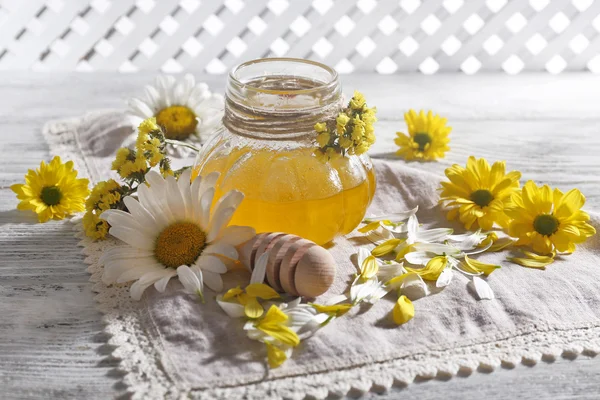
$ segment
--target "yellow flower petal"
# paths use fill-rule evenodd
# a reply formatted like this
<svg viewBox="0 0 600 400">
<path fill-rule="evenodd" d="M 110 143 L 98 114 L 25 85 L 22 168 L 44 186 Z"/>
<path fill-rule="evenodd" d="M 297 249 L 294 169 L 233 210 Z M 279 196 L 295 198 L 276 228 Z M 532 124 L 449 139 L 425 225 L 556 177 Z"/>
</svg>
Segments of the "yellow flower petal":
<svg viewBox="0 0 600 400">
<path fill-rule="evenodd" d="M 407 268 L 405 269 L 409 272 L 412 272 L 420 275 L 422 279 L 432 281 L 436 281 L 439 276 L 446 267 L 448 262 L 448 256 L 438 256 L 431 259 L 424 268 L 419 269 Z"/>
<path fill-rule="evenodd" d="M 401 243 L 405 242 L 406 239 L 401 239 L 395 238 L 387 240 L 383 243 L 374 248 L 371 252 L 372 255 L 376 257 L 380 257 L 390 253 L 394 251 Z"/>
<path fill-rule="evenodd" d="M 243 290 L 242 290 L 239 285 L 238 287 L 230 289 L 224 294 L 222 300 L 225 301 L 232 299 L 243 293 Z"/>
<path fill-rule="evenodd" d="M 372 255 L 366 258 L 361 266 L 361 272 L 360 276 L 364 279 L 369 279 L 377 274 L 379 267 L 376 258 Z"/>
<path fill-rule="evenodd" d="M 415 311 L 414 306 L 410 300 L 406 296 L 402 295 L 398 299 L 393 309 L 393 319 L 396 324 L 400 325 L 405 323 L 409 321 L 414 317 Z"/>
<path fill-rule="evenodd" d="M 339 317 L 347 313 L 354 305 L 345 303 L 332 305 L 322 305 L 310 303 L 318 312 L 326 314 L 332 316 Z"/>
<path fill-rule="evenodd" d="M 269 343 L 265 343 L 267 350 L 267 355 L 268 363 L 270 368 L 276 368 L 283 364 L 287 360 L 287 356 L 285 352 L 277 347 Z"/>
<path fill-rule="evenodd" d="M 380 227 L 380 222 L 378 221 L 373 221 L 375 222 L 371 222 L 364 226 L 357 230 L 361 233 L 367 233 Z"/>
<path fill-rule="evenodd" d="M 482 273 L 487 276 L 489 275 L 497 269 L 501 268 L 499 265 L 487 264 L 474 259 L 469 258 L 468 255 L 465 255 L 464 262 L 463 266 L 467 265 L 470 270 L 469 272 L 478 273 Z"/>
<path fill-rule="evenodd" d="M 258 318 L 263 315 L 264 311 L 263 307 L 262 306 L 258 301 L 256 297 L 251 297 L 246 303 L 244 306 L 244 311 L 245 315 L 249 318 L 254 319 Z"/>
<path fill-rule="evenodd" d="M 527 251 L 523 251 L 527 258 L 523 258 L 515 257 L 508 258 L 508 260 L 522 266 L 530 268 L 545 269 L 546 266 L 554 262 L 554 256 L 546 256 L 540 255 Z"/>
<path fill-rule="evenodd" d="M 506 238 L 501 238 L 495 241 L 492 245 L 487 251 L 493 252 L 497 252 L 505 249 L 511 246 L 515 242 L 512 238 L 504 237 Z"/>
<path fill-rule="evenodd" d="M 247 286 L 245 290 L 248 295 L 252 297 L 256 297 L 261 298 L 266 300 L 271 299 L 279 298 L 280 296 L 274 289 L 267 285 L 262 283 L 255 283 Z"/>
<path fill-rule="evenodd" d="M 280 324 L 285 322 L 288 320 L 288 316 L 276 306 L 272 305 L 267 312 L 264 318 L 260 321 L 259 325 L 262 324 Z"/>
</svg>

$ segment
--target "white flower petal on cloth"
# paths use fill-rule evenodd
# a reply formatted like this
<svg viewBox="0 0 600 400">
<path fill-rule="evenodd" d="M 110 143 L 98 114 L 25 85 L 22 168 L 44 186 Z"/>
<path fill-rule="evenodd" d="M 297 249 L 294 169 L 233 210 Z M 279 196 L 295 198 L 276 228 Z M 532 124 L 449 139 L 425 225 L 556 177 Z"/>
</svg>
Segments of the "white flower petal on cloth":
<svg viewBox="0 0 600 400">
<path fill-rule="evenodd" d="M 407 296 L 411 300 L 415 300 L 429 295 L 429 290 L 427 285 L 424 281 L 418 274 L 414 273 L 409 273 L 404 279 L 400 287 L 400 293 Z"/>
<path fill-rule="evenodd" d="M 145 250 L 139 249 L 123 245 L 125 246 L 116 246 L 108 249 L 103 252 L 99 259 L 99 264 L 103 265 L 114 260 L 127 259 L 140 259 L 146 257 L 153 257 L 154 252 L 150 250 Z"/>
<path fill-rule="evenodd" d="M 261 255 L 257 261 L 254 269 L 251 275 L 250 284 L 259 283 L 263 283 L 265 279 L 267 265 L 270 252 L 267 251 Z"/>
<path fill-rule="evenodd" d="M 186 292 L 192 294 L 202 293 L 203 289 L 203 280 L 202 271 L 199 269 L 192 270 L 189 266 L 183 265 L 178 267 L 176 271 L 178 276 L 179 281 L 181 282 Z"/>
<path fill-rule="evenodd" d="M 358 248 L 357 257 L 358 268 L 362 271 L 362 267 L 364 262 L 371 254 L 366 248 L 362 247 Z"/>
<path fill-rule="evenodd" d="M 423 251 L 435 254 L 436 255 L 444 255 L 442 254 L 451 255 L 457 255 L 461 253 L 461 250 L 453 246 L 445 244 L 435 243 L 416 243 L 414 246 L 415 250 L 419 251 Z"/>
<path fill-rule="evenodd" d="M 230 221 L 236 209 L 231 207 L 220 210 L 212 215 L 208 228 L 207 240 L 209 243 L 218 237 L 222 229 L 226 227 Z"/>
<path fill-rule="evenodd" d="M 205 270 L 203 272 L 204 283 L 212 290 L 216 292 L 221 292 L 223 289 L 223 283 L 222 278 L 220 274 Z"/>
<path fill-rule="evenodd" d="M 406 254 L 404 258 L 408 263 L 415 265 L 426 265 L 431 259 L 434 255 L 431 253 L 424 251 L 414 251 Z"/>
<path fill-rule="evenodd" d="M 153 256 L 146 256 L 144 257 L 134 259 L 130 258 L 118 258 L 108 261 L 104 264 L 103 281 L 108 284 L 117 282 L 120 276 L 129 270 L 140 267 L 145 267 L 149 268 L 156 266 L 163 269 L 165 267 L 157 263 Z"/>
<path fill-rule="evenodd" d="M 364 283 L 356 285 L 352 285 L 350 291 L 350 298 L 353 303 L 364 301 L 373 304 L 386 295 L 388 291 L 383 284 L 376 279 L 370 279 Z"/>
<path fill-rule="evenodd" d="M 211 244 L 204 249 L 202 254 L 207 254 L 205 255 L 211 254 L 220 255 L 233 260 L 238 260 L 238 252 L 235 247 L 227 243 L 220 241 L 218 241 Z"/>
<path fill-rule="evenodd" d="M 219 305 L 228 316 L 232 318 L 238 318 L 245 317 L 245 307 L 239 303 L 235 303 L 222 300 L 223 296 L 221 295 L 216 296 L 216 300 Z"/>
<path fill-rule="evenodd" d="M 459 235 L 449 235 L 447 239 L 448 239 L 450 245 L 460 250 L 470 250 L 482 242 L 487 236 L 479 230 L 472 233 L 463 234 Z"/>
<path fill-rule="evenodd" d="M 397 276 L 404 275 L 406 271 L 402 263 L 392 262 L 388 264 L 387 263 L 383 263 L 379 265 L 379 269 L 377 274 L 381 281 L 385 282 Z"/>
<path fill-rule="evenodd" d="M 442 241 L 448 237 L 451 233 L 452 235 L 453 229 L 449 228 L 437 228 L 429 230 L 422 230 L 416 233 L 415 241 L 420 242 L 433 242 Z"/>
<path fill-rule="evenodd" d="M 453 277 L 453 275 L 452 268 L 445 268 L 439 276 L 437 280 L 436 281 L 436 287 L 441 288 L 445 287 L 449 285 Z"/>
<path fill-rule="evenodd" d="M 347 301 L 350 298 L 346 295 L 344 294 L 340 294 L 331 297 L 326 300 L 325 303 L 327 305 L 332 305 Z"/>
<path fill-rule="evenodd" d="M 205 255 L 203 254 L 196 260 L 195 265 L 204 271 L 208 271 L 219 274 L 227 273 L 227 268 L 223 261 L 217 257 L 213 255 Z"/>
<path fill-rule="evenodd" d="M 395 237 L 391 231 L 386 229 L 380 228 L 377 229 L 369 232 L 368 232 L 366 236 L 368 240 L 370 240 L 373 244 L 378 245 L 379 245 L 390 239 L 396 238 Z"/>
<path fill-rule="evenodd" d="M 407 224 L 407 237 L 410 245 L 416 241 L 416 236 L 419 229 L 419 225 L 418 220 L 415 214 L 414 214 L 409 217 L 406 226 Z"/>
<path fill-rule="evenodd" d="M 491 288 L 487 282 L 483 279 L 476 276 L 472 278 L 474 288 L 480 300 L 491 300 L 495 298 L 494 294 Z"/>
<path fill-rule="evenodd" d="M 244 243 L 253 238 L 256 234 L 255 229 L 250 227 L 230 225 L 223 229 L 218 239 L 220 243 L 225 243 L 234 246 L 238 246 Z"/>
<path fill-rule="evenodd" d="M 170 270 L 168 274 L 167 274 L 162 278 L 154 283 L 154 287 L 158 292 L 162 293 L 164 292 L 169 281 L 173 276 L 177 275 L 176 271 L 170 268 L 169 267 Z"/>
<path fill-rule="evenodd" d="M 141 100 L 136 98 L 129 99 L 128 105 L 132 112 L 137 116 L 144 119 L 153 117 L 154 113 L 152 109 L 145 103 Z"/>
<path fill-rule="evenodd" d="M 146 250 L 153 250 L 155 245 L 154 242 L 154 238 L 150 238 L 150 237 L 137 230 L 129 228 L 117 226 L 112 226 L 109 230 L 110 234 L 128 244 L 134 247 Z"/>
</svg>

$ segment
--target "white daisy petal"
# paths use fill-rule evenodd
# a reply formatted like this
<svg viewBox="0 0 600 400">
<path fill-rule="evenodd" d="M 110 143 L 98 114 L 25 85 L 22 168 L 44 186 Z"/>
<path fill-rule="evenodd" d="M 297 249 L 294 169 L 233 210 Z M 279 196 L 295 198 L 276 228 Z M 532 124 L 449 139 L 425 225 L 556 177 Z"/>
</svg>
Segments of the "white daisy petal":
<svg viewBox="0 0 600 400">
<path fill-rule="evenodd" d="M 220 175 L 219 172 L 213 172 L 205 176 L 203 176 L 199 187 L 198 192 L 199 197 L 201 198 L 205 192 L 211 188 L 215 188 L 216 183 Z"/>
<path fill-rule="evenodd" d="M 357 254 L 357 258 L 358 268 L 362 270 L 362 266 L 364 262 L 371 254 L 366 248 L 362 247 L 360 249 L 359 247 Z"/>
<path fill-rule="evenodd" d="M 183 197 L 176 180 L 173 176 L 169 176 L 166 178 L 167 186 L 167 192 L 165 193 L 169 207 L 172 213 L 176 220 L 184 220 L 186 217 L 186 212 L 185 203 Z"/>
<path fill-rule="evenodd" d="M 118 226 L 113 226 L 109 229 L 109 233 L 115 237 L 132 246 L 140 249 L 149 250 L 154 250 L 154 240 L 148 236 L 139 231 L 129 228 Z"/>
<path fill-rule="evenodd" d="M 105 220 L 112 226 L 119 226 L 139 231 L 144 229 L 142 227 L 139 223 L 130 213 L 120 210 L 114 209 L 110 209 L 103 212 L 100 216 L 100 218 Z"/>
<path fill-rule="evenodd" d="M 448 237 L 451 233 L 452 235 L 453 229 L 449 228 L 434 228 L 436 229 L 425 230 L 417 232 L 416 235 L 415 241 L 419 242 L 433 242 L 440 241 Z"/>
<path fill-rule="evenodd" d="M 237 190 L 231 190 L 221 197 L 218 201 L 215 207 L 215 214 L 218 213 L 227 208 L 233 208 L 234 210 L 237 208 L 244 198 L 243 193 Z"/>
<path fill-rule="evenodd" d="M 238 318 L 245 317 L 245 307 L 238 303 L 234 303 L 226 301 L 222 301 L 222 295 L 216 296 L 216 300 L 219 305 L 228 316 L 232 318 Z"/>
<path fill-rule="evenodd" d="M 407 296 L 411 300 L 415 300 L 429 295 L 429 292 L 427 284 L 424 281 L 418 274 L 414 273 L 409 273 L 404 279 L 400 287 L 400 293 Z"/>
<path fill-rule="evenodd" d="M 222 274 L 227 272 L 227 268 L 223 261 L 217 257 L 213 255 L 201 255 L 198 259 L 194 264 L 204 271 L 208 271 L 213 272 L 218 274 Z"/>
<path fill-rule="evenodd" d="M 416 265 L 425 265 L 430 261 L 433 256 L 432 254 L 424 251 L 416 251 L 408 253 L 404 256 L 405 260 L 411 264 Z"/>
<path fill-rule="evenodd" d="M 229 244 L 233 246 L 238 246 L 244 243 L 253 238 L 256 234 L 255 229 L 250 227 L 240 226 L 231 225 L 222 230 L 219 238 L 219 242 Z"/>
<path fill-rule="evenodd" d="M 123 201 L 128 210 L 138 223 L 146 230 L 150 230 L 151 232 L 155 232 L 165 227 L 159 224 L 153 215 L 134 198 L 130 196 L 126 196 Z"/>
<path fill-rule="evenodd" d="M 235 211 L 235 208 L 226 208 L 214 213 L 211 218 L 208 228 L 208 232 L 207 241 L 211 242 L 218 237 L 222 230 L 227 226 L 231 219 Z"/>
<path fill-rule="evenodd" d="M 116 259 L 136 259 L 154 255 L 153 254 L 153 251 L 139 249 L 128 246 L 116 246 L 105 250 L 99 259 L 99 264 L 102 265 L 109 261 Z"/>
<path fill-rule="evenodd" d="M 153 271 L 145 274 L 131 286 L 130 291 L 131 298 L 135 300 L 140 300 L 142 296 L 145 289 L 152 285 L 157 281 L 163 278 L 168 271 Z"/>
<path fill-rule="evenodd" d="M 222 278 L 220 274 L 205 270 L 203 272 L 204 283 L 205 283 L 207 287 L 216 292 L 221 292 L 223 289 L 223 283 Z"/>
<path fill-rule="evenodd" d="M 234 260 L 238 260 L 238 252 L 235 247 L 227 243 L 219 241 L 214 243 L 213 243 L 208 246 L 204 249 L 202 254 L 210 254 L 221 255 L 227 258 Z"/>
<path fill-rule="evenodd" d="M 171 268 L 168 269 L 171 270 L 167 273 L 165 273 L 165 276 L 159 280 L 154 283 L 154 287 L 158 292 L 163 293 L 165 290 L 168 283 L 173 276 L 177 275 L 176 271 Z"/>
<path fill-rule="evenodd" d="M 199 222 L 202 229 L 206 231 L 208 230 L 210 221 L 210 212 L 213 199 L 215 192 L 215 188 L 211 187 L 203 194 L 200 200 L 200 208 L 201 212 Z"/>
<path fill-rule="evenodd" d="M 147 104 L 152 110 L 154 115 L 158 113 L 158 112 L 164 108 L 164 104 L 158 92 L 155 87 L 150 85 L 145 85 L 145 92 L 147 100 Z"/>
<path fill-rule="evenodd" d="M 184 202 L 185 210 L 185 218 L 190 219 L 194 218 L 192 205 L 191 198 L 191 186 L 190 184 L 192 168 L 186 168 L 179 177 L 177 181 L 178 186 Z"/>
<path fill-rule="evenodd" d="M 162 206 L 160 201 L 154 197 L 153 192 L 145 185 L 138 185 L 138 197 L 141 205 L 150 212 L 159 225 L 164 228 L 172 220 L 172 216 L 169 210 L 164 210 L 167 208 Z"/>
<path fill-rule="evenodd" d="M 138 279 L 147 273 L 154 272 L 161 272 L 165 270 L 165 267 L 157 263 L 153 263 L 155 264 L 150 264 L 133 267 L 128 265 L 123 268 L 118 269 L 123 272 L 118 276 L 115 282 L 119 284 L 127 282 Z"/>
<path fill-rule="evenodd" d="M 257 261 L 254 269 L 251 275 L 250 284 L 257 283 L 263 283 L 265 279 L 266 271 L 267 264 L 270 252 L 267 251 L 261 255 Z"/>
<path fill-rule="evenodd" d="M 436 287 L 440 288 L 445 287 L 449 285 L 452 279 L 453 275 L 452 268 L 445 268 L 439 276 L 437 280 L 436 281 Z"/>
<path fill-rule="evenodd" d="M 398 223 L 406 220 L 411 216 L 416 214 L 418 210 L 418 205 L 412 209 L 407 211 L 389 214 L 380 215 L 376 216 L 372 216 L 365 218 L 365 221 L 369 221 L 388 220 L 393 223 Z"/>
<path fill-rule="evenodd" d="M 203 293 L 203 278 L 202 271 L 199 269 L 192 270 L 191 268 L 185 265 L 183 265 L 177 268 L 177 273 L 179 280 L 182 284 L 186 292 L 192 294 Z"/>
<path fill-rule="evenodd" d="M 476 276 L 472 277 L 474 288 L 480 300 L 491 300 L 495 298 L 494 294 L 491 288 L 487 282 L 483 279 Z"/>
<path fill-rule="evenodd" d="M 128 103 L 129 107 L 134 114 L 144 119 L 153 117 L 154 113 L 152 109 L 145 103 L 141 100 L 136 98 L 131 98 Z"/>
</svg>

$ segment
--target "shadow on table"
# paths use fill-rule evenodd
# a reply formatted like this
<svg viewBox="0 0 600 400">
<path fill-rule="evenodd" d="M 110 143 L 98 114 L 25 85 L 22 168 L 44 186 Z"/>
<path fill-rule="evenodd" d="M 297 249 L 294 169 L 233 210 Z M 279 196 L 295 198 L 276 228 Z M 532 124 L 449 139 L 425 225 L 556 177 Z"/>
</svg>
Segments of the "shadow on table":
<svg viewBox="0 0 600 400">
<path fill-rule="evenodd" d="M 8 224 L 26 224 L 31 225 L 39 223 L 39 222 L 35 213 L 28 211 L 23 211 L 15 209 L 11 209 L 13 210 L 0 211 L 0 226 Z"/>
</svg>

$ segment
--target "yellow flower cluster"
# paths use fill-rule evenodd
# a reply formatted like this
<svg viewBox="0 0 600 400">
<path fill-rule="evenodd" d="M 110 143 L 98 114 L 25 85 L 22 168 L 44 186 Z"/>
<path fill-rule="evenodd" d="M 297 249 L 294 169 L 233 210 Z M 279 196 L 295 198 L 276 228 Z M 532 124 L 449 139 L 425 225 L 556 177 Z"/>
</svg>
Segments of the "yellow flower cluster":
<svg viewBox="0 0 600 400">
<path fill-rule="evenodd" d="M 364 97 L 361 92 L 356 91 L 349 103 L 347 108 L 340 112 L 334 121 L 318 123 L 313 127 L 318 134 L 317 141 L 319 147 L 314 153 L 316 157 L 323 161 L 328 161 L 348 154 L 353 155 L 353 154 L 360 155 L 365 153 L 376 140 L 374 132 L 374 123 L 377 121 L 376 116 L 376 108 L 368 108 Z"/>
<path fill-rule="evenodd" d="M 134 180 L 139 182 L 143 181 L 143 177 L 148 170 L 147 160 L 143 153 L 138 153 L 134 150 L 126 148 L 121 148 L 117 151 L 115 160 L 113 161 L 111 169 L 118 172 L 119 176 L 127 180 Z"/>
<path fill-rule="evenodd" d="M 104 239 L 108 232 L 109 227 L 108 223 L 100 218 L 100 214 L 105 210 L 117 208 L 121 204 L 123 189 L 120 184 L 113 179 L 99 182 L 93 189 L 85 204 L 86 212 L 83 218 L 83 226 L 87 236 L 94 239 Z"/>
<path fill-rule="evenodd" d="M 151 168 L 159 164 L 164 158 L 164 142 L 160 140 L 159 135 L 162 135 L 160 127 L 156 124 L 156 118 L 150 118 L 143 121 L 138 128 L 138 135 L 136 143 L 136 149 L 138 153 L 143 155 L 148 161 Z"/>
</svg>

